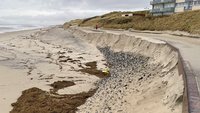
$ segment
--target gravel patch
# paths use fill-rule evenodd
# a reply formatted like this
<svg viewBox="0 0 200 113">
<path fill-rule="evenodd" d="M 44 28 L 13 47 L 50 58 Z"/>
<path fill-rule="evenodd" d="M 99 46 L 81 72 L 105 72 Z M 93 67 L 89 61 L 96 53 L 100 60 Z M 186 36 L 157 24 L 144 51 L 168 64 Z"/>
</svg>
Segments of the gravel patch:
<svg viewBox="0 0 200 113">
<path fill-rule="evenodd" d="M 151 59 L 148 57 L 146 57 L 136 54 L 120 52 L 114 52 L 108 47 L 104 47 L 106 48 L 99 48 L 99 50 L 103 53 L 107 60 L 108 64 L 112 64 L 111 65 L 110 69 L 111 77 L 102 80 L 98 85 L 98 89 L 94 95 L 87 100 L 85 104 L 79 107 L 78 113 L 87 113 L 91 112 L 98 113 L 115 113 L 119 112 L 122 113 L 126 113 L 130 112 L 129 108 L 128 107 L 131 102 L 129 101 L 135 101 L 136 106 L 139 106 L 143 103 L 140 103 L 139 98 L 143 98 L 144 101 L 148 96 L 149 94 L 145 92 L 151 92 L 149 93 L 153 92 L 148 90 L 152 87 L 148 87 L 148 85 L 152 83 L 156 78 L 161 78 L 162 74 L 163 76 L 162 70 L 162 66 L 158 64 L 151 64 L 147 62 Z M 162 92 L 162 88 L 166 87 L 167 83 L 168 82 L 164 82 L 154 88 L 159 89 L 161 93 Z M 164 93 L 162 94 L 158 94 L 164 97 Z M 131 96 L 131 95 L 134 97 L 129 98 L 127 98 Z M 173 109 L 172 105 L 170 109 L 170 110 Z M 154 94 L 157 91 L 153 91 Z M 154 100 L 152 100 L 153 104 Z M 162 99 L 159 100 L 162 101 Z"/>
</svg>

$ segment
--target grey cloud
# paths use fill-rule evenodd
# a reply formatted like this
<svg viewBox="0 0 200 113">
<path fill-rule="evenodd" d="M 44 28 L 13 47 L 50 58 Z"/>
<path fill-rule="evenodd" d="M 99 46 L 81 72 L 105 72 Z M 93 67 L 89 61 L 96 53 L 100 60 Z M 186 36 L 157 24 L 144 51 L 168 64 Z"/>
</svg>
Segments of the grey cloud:
<svg viewBox="0 0 200 113">
<path fill-rule="evenodd" d="M 109 12 L 109 11 L 130 10 L 134 10 L 143 9 L 147 7 L 151 7 L 149 5 L 149 1 L 147 0 L 98 0 L 100 1 L 92 0 L 1 0 L 0 9 L 0 24 L 3 23 L 16 23 L 23 24 L 21 23 L 28 24 L 60 24 L 68 20 L 78 18 L 85 18 L 85 17 L 98 15 Z"/>
</svg>

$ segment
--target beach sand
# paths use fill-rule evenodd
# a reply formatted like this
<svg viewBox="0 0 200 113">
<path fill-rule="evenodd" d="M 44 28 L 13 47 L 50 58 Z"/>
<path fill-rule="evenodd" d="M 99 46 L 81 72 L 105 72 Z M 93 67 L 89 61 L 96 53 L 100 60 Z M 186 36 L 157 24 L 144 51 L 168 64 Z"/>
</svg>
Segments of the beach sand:
<svg viewBox="0 0 200 113">
<path fill-rule="evenodd" d="M 47 92 L 51 92 L 53 88 L 49 85 L 58 81 L 71 81 L 75 84 L 72 86 L 65 86 L 58 90 L 57 88 L 56 95 L 61 94 L 76 94 L 86 92 L 96 88 L 95 83 L 101 79 L 97 76 L 81 72 L 80 69 L 84 69 L 88 66 L 84 65 L 89 62 L 97 62 L 96 71 L 105 68 L 106 63 L 104 58 L 102 54 L 93 46 L 79 39 L 75 38 L 66 31 L 61 28 L 47 28 L 45 29 L 41 29 L 22 31 L 0 34 L 0 109 L 0 113 L 7 113 L 12 110 L 11 104 L 16 102 L 18 98 L 22 95 L 22 91 L 35 87 Z M 13 109 L 12 113 L 21 112 L 17 109 Z M 19 110 L 20 109 L 20 105 L 18 105 Z M 17 106 L 15 103 L 13 106 Z"/>
<path fill-rule="evenodd" d="M 90 43 L 98 47 L 99 49 L 105 57 L 108 63 L 112 65 L 110 68 L 111 77 L 102 81 L 99 85 L 97 90 L 95 94 L 87 100 L 85 104 L 78 107 L 78 113 L 86 113 L 90 112 L 105 113 L 182 113 L 183 93 L 184 86 L 183 85 L 183 76 L 178 70 L 178 55 L 177 51 L 172 48 L 163 41 L 141 36 L 137 36 L 123 32 L 115 32 L 108 30 L 95 30 L 88 28 L 72 27 L 68 30 L 75 36 L 85 40 Z"/>
<path fill-rule="evenodd" d="M 118 33 L 104 32 L 92 30 L 88 30 L 79 28 L 70 28 L 66 30 L 58 26 L 48 28 L 8 33 L 0 34 L 0 108 L 0 113 L 23 113 L 65 113 L 67 112 L 72 113 L 76 112 L 81 113 L 95 112 L 100 113 L 118 113 L 181 113 L 182 107 L 183 87 L 184 89 L 182 76 L 178 72 L 178 53 L 163 42 L 155 39 L 136 38 L 136 37 Z M 104 73 L 101 71 L 109 68 L 109 73 Z"/>
</svg>

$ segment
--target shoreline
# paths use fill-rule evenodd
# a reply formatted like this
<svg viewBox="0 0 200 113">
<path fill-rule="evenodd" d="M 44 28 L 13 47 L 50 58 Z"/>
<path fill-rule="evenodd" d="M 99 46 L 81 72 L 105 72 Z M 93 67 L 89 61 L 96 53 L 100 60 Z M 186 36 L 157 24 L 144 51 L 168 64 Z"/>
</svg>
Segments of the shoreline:
<svg viewBox="0 0 200 113">
<path fill-rule="evenodd" d="M 2 29 L 0 30 L 0 34 L 9 33 L 15 32 L 26 31 L 39 29 L 50 28 L 48 26 L 44 27 L 46 26 L 38 26 L 28 27 L 18 28 L 14 28 L 14 26 L 10 26 L 10 28 L 6 30 L 7 29 Z M 15 27 L 16 27 L 16 26 L 15 25 Z"/>
</svg>

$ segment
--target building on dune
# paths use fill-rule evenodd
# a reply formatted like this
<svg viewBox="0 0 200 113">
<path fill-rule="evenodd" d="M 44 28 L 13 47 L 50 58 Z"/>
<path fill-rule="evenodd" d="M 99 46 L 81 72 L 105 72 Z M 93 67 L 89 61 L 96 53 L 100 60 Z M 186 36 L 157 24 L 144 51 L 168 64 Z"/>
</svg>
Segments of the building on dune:
<svg viewBox="0 0 200 113">
<path fill-rule="evenodd" d="M 149 3 L 153 6 L 152 7 L 151 14 L 155 16 L 166 15 L 175 14 L 173 13 L 178 13 L 190 10 L 196 10 L 200 9 L 200 0 L 154 0 Z"/>
</svg>

